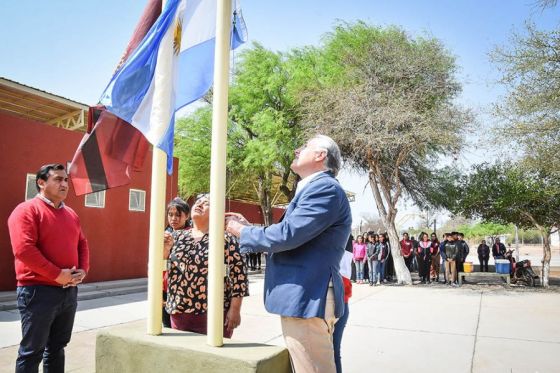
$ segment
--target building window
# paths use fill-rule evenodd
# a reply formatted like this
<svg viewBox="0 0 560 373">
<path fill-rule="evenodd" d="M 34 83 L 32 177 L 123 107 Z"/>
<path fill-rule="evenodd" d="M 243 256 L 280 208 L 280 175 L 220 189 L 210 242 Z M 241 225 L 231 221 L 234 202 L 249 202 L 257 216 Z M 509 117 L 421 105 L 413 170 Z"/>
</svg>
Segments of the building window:
<svg viewBox="0 0 560 373">
<path fill-rule="evenodd" d="M 26 185 L 25 196 L 25 200 L 28 200 L 35 197 L 38 193 L 36 186 L 36 181 L 35 183 L 36 175 L 34 174 L 27 174 L 26 177 Z"/>
<path fill-rule="evenodd" d="M 130 189 L 129 200 L 129 210 L 132 211 L 139 211 L 144 212 L 145 210 L 145 200 L 146 192 L 142 190 L 132 189 Z"/>
<path fill-rule="evenodd" d="M 98 191 L 100 192 L 96 192 L 85 195 L 85 206 L 89 207 L 100 208 L 104 208 L 105 206 L 105 191 Z"/>
</svg>

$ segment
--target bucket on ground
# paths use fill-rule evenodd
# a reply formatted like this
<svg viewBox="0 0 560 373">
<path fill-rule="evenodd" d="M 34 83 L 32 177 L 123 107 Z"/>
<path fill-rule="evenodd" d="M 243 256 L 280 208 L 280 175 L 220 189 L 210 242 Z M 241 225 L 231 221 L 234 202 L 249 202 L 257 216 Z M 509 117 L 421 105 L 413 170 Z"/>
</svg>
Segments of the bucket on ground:
<svg viewBox="0 0 560 373">
<path fill-rule="evenodd" d="M 464 272 L 469 273 L 473 272 L 473 262 L 464 262 L 463 268 Z"/>
<path fill-rule="evenodd" d="M 509 274 L 510 272 L 510 264 L 509 260 L 505 259 L 496 259 L 495 262 L 496 273 L 505 274 Z"/>
</svg>

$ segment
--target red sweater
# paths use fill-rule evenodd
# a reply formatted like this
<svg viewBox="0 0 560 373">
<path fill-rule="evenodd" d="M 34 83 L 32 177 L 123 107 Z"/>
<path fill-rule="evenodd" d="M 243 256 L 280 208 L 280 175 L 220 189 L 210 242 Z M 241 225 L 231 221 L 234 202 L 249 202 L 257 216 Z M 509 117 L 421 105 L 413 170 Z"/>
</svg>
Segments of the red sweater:
<svg viewBox="0 0 560 373">
<path fill-rule="evenodd" d="M 8 220 L 8 225 L 12 248 L 15 258 L 15 265 L 16 277 L 18 286 L 35 285 L 43 285 L 62 286 L 55 281 L 62 269 L 75 267 L 89 272 L 89 248 L 80 226 L 79 218 L 75 212 L 67 206 L 56 209 L 37 197 L 20 204 L 13 211 Z"/>
<path fill-rule="evenodd" d="M 413 249 L 413 245 L 412 240 L 404 240 L 404 239 L 400 241 L 401 251 L 402 254 L 406 256 L 409 256 L 411 253 Z"/>
</svg>

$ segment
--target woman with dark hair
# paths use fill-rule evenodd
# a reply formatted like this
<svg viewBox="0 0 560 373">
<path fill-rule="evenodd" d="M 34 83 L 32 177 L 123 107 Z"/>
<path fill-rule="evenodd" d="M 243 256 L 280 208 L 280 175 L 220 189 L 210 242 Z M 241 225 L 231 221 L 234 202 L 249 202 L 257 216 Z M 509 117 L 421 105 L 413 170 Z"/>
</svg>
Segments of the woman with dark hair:
<svg viewBox="0 0 560 373">
<path fill-rule="evenodd" d="M 440 243 L 435 232 L 431 234 L 431 243 L 430 252 L 431 258 L 430 275 L 431 281 L 439 282 L 440 264 L 441 257 L 439 250 Z"/>
<path fill-rule="evenodd" d="M 381 282 L 386 282 L 385 278 L 386 268 L 386 264 L 387 260 L 390 256 L 390 246 L 389 246 L 386 234 L 379 234 L 379 242 L 377 243 L 378 249 L 378 274 L 376 282 L 377 286 L 381 284 Z M 391 263 L 392 266 L 392 260 Z"/>
<path fill-rule="evenodd" d="M 207 195 L 203 195 L 196 200 L 191 212 L 192 228 L 187 230 L 181 230 L 171 244 L 166 243 L 164 256 L 169 258 L 168 266 L 169 272 L 168 298 L 166 304 L 166 310 L 171 316 L 171 328 L 203 334 L 207 334 L 207 311 L 208 265 L 209 199 Z M 245 266 L 240 253 L 237 239 L 229 233 L 225 232 L 224 261 L 226 268 L 226 275 L 224 279 L 224 322 L 223 335 L 227 338 L 231 338 L 233 331 L 241 322 L 240 310 L 243 297 L 248 295 L 248 282 Z"/>
<path fill-rule="evenodd" d="M 416 249 L 416 255 L 418 263 L 418 271 L 420 278 L 422 284 L 431 283 L 429 275 L 429 270 L 431 262 L 430 247 L 431 249 L 432 244 L 427 233 L 422 232 L 420 236 L 420 240 Z"/>
<path fill-rule="evenodd" d="M 379 248 L 378 243 L 378 235 L 372 233 L 368 233 L 367 240 L 367 256 L 369 271 L 369 285 L 372 286 L 377 282 Z"/>
<path fill-rule="evenodd" d="M 388 281 L 392 281 L 395 273 L 394 266 L 394 260 L 393 260 L 391 244 L 387 233 L 384 233 L 384 241 L 387 245 L 388 249 L 388 252 L 386 260 L 384 264 L 384 282 Z"/>
<path fill-rule="evenodd" d="M 180 198 L 176 196 L 167 206 L 166 212 L 167 220 L 167 224 L 166 231 L 172 233 L 170 232 L 178 231 L 182 229 L 188 229 L 190 225 L 189 220 L 190 208 L 187 202 Z"/>
<path fill-rule="evenodd" d="M 185 229 L 189 229 L 189 218 L 190 208 L 187 202 L 177 196 L 168 204 L 166 209 L 167 223 L 166 232 L 171 233 L 173 237 L 177 236 L 179 231 Z M 167 271 L 164 271 L 163 278 L 163 305 L 162 318 L 163 326 L 166 327 L 171 328 L 170 316 L 165 309 L 165 303 L 167 300 Z"/>
<path fill-rule="evenodd" d="M 357 280 L 355 281 L 359 284 L 365 283 L 364 280 L 364 264 L 367 259 L 367 248 L 366 243 L 363 242 L 363 235 L 357 235 L 357 241 L 353 245 L 353 260 L 356 266 L 356 274 Z"/>
</svg>

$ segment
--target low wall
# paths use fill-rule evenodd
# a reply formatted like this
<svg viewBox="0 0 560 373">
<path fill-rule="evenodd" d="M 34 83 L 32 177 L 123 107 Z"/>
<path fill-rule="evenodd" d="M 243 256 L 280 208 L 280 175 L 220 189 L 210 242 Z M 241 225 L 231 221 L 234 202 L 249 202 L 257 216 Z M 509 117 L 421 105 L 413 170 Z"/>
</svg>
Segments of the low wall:
<svg viewBox="0 0 560 373">
<path fill-rule="evenodd" d="M 211 347 L 206 344 L 206 336 L 164 328 L 163 334 L 159 336 L 153 336 L 147 335 L 145 321 L 126 324 L 102 330 L 97 334 L 96 345 L 96 373 L 103 373 L 188 372 L 269 373 L 287 373 L 292 372 L 290 364 L 288 351 L 282 347 L 224 339 L 224 347 Z"/>
</svg>

